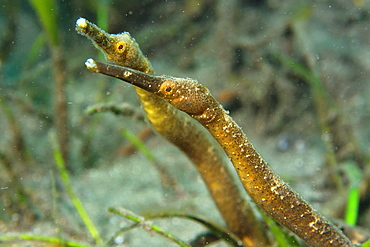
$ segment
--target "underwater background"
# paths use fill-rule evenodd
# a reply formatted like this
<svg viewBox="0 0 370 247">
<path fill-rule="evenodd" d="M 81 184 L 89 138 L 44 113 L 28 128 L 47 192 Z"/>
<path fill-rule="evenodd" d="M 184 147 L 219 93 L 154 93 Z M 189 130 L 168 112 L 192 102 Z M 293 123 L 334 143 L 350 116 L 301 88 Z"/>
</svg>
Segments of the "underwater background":
<svg viewBox="0 0 370 247">
<path fill-rule="evenodd" d="M 177 246 L 168 240 L 139 227 L 118 235 L 113 234 L 131 225 L 130 221 L 106 211 L 111 206 L 121 206 L 140 215 L 156 214 L 164 212 L 179 212 L 199 215 L 221 225 L 223 221 L 196 169 L 180 151 L 150 129 L 133 88 L 117 80 L 94 74 L 86 69 L 84 62 L 91 57 L 99 61 L 105 61 L 104 57 L 88 40 L 75 31 L 76 20 L 82 16 L 110 33 L 130 32 L 152 64 L 157 74 L 194 78 L 206 86 L 231 114 L 263 157 L 276 172 L 319 211 L 326 216 L 356 227 L 357 241 L 362 242 L 369 238 L 370 212 L 370 82 L 370 2 L 365 0 L 314 1 L 302 0 L 295 1 L 193 0 L 124 0 L 84 0 L 80 1 L 42 0 L 17 1 L 3 0 L 0 7 L 0 245 L 28 246 L 32 241 L 19 242 L 8 237 L 22 234 L 59 238 L 93 246 L 97 238 L 76 207 L 76 199 L 88 215 L 107 246 Z M 205 231 L 205 227 L 185 219 L 169 218 L 151 220 L 184 241 L 190 241 Z M 126 115 L 112 113 L 114 107 L 127 110 Z M 165 183 L 163 176 L 174 180 L 171 184 Z M 220 241 L 213 246 L 229 246 Z M 33 246 L 45 246 L 51 244 L 39 243 Z M 229 168 L 238 180 L 231 164 Z"/>
</svg>

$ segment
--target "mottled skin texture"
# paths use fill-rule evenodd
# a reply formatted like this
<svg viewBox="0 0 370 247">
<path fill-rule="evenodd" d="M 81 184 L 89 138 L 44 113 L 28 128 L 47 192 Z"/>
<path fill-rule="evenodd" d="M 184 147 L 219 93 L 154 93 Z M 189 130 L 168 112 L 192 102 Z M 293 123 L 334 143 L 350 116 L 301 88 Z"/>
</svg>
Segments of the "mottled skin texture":
<svg viewBox="0 0 370 247">
<path fill-rule="evenodd" d="M 153 94 L 158 88 L 153 91 L 154 87 L 143 89 L 135 87 L 147 116 L 148 120 L 156 131 L 183 151 L 187 156 L 195 165 L 202 177 L 212 197 L 231 232 L 238 236 L 242 241 L 244 246 L 263 247 L 267 246 L 267 239 L 260 227 L 253 213 L 240 195 L 233 179 L 223 164 L 223 159 L 218 149 L 215 148 L 207 133 L 194 121 L 185 114 L 174 107 L 166 101 Z M 124 66 L 150 74 L 154 73 L 149 61 L 142 53 L 137 43 L 127 32 L 116 35 L 109 34 L 100 29 L 95 25 L 81 18 L 77 21 L 76 30 L 83 35 L 91 39 L 95 46 L 101 50 L 105 55 L 107 59 L 118 65 Z M 181 108 L 181 105 L 187 102 L 179 94 L 171 103 Z M 163 83 L 161 90 L 166 92 L 166 88 L 170 87 L 172 82 L 168 80 L 168 83 Z M 192 112 L 197 113 L 198 109 L 193 106 Z M 119 76 L 129 76 L 130 73 L 125 73 Z M 167 92 L 169 95 L 174 92 Z M 98 70 L 94 72 L 102 72 Z"/>
<path fill-rule="evenodd" d="M 129 74 L 124 72 L 129 69 L 121 67 L 113 67 L 91 61 L 92 66 L 87 65 L 91 70 L 118 78 L 153 92 L 176 108 L 188 114 L 204 126 L 220 144 L 232 162 L 245 189 L 257 205 L 283 225 L 314 247 L 337 246 L 349 247 L 353 246 L 349 239 L 338 229 L 317 212 L 297 194 L 273 172 L 247 139 L 240 127 L 234 121 L 203 85 L 194 80 L 170 77 L 153 77 L 149 79 L 144 74 L 129 70 Z M 130 79 L 125 75 L 130 74 Z"/>
</svg>

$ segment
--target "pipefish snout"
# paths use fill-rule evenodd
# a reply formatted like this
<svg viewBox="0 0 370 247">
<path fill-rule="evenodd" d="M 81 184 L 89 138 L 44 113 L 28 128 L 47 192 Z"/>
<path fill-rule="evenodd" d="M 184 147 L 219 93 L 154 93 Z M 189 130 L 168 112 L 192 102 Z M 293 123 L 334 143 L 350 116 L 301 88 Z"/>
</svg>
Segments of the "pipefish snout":
<svg viewBox="0 0 370 247">
<path fill-rule="evenodd" d="M 86 61 L 85 64 L 90 71 L 103 74 L 123 80 L 131 84 L 154 94 L 165 100 L 175 107 L 175 108 L 188 114 L 199 121 L 205 123 L 210 121 L 215 118 L 214 110 L 219 104 L 211 95 L 208 89 L 193 79 L 189 78 L 181 78 L 166 76 L 153 76 L 125 67 L 114 65 L 109 65 L 95 61 L 91 58 Z"/>
<path fill-rule="evenodd" d="M 93 71 L 117 78 L 132 84 L 156 95 L 179 110 L 185 112 L 202 124 L 212 135 L 222 147 L 232 162 L 245 189 L 257 205 L 283 225 L 314 247 L 335 246 L 353 246 L 349 239 L 336 227 L 317 212 L 282 180 L 274 173 L 248 140 L 241 129 L 203 85 L 199 84 L 196 80 L 171 77 L 167 76 L 153 76 L 124 67 L 104 64 L 88 59 L 87 68 Z"/>
</svg>

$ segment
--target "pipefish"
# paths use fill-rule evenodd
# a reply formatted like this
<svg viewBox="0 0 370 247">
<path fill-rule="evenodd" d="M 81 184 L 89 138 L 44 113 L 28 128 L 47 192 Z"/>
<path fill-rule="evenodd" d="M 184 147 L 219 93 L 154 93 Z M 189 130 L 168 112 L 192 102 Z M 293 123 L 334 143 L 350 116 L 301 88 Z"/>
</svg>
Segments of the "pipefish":
<svg viewBox="0 0 370 247">
<path fill-rule="evenodd" d="M 138 87 L 134 87 L 142 103 L 147 118 L 154 129 L 161 135 L 180 149 L 191 160 L 198 170 L 206 185 L 229 230 L 241 239 L 245 246 L 262 247 L 266 246 L 268 242 L 267 238 L 253 212 L 239 192 L 234 180 L 225 166 L 223 158 L 215 147 L 209 136 L 198 123 L 179 111 L 170 104 L 156 95 Z M 94 24 L 83 18 L 79 18 L 76 23 L 76 30 L 81 34 L 89 38 L 97 48 L 101 50 L 107 59 L 118 65 L 129 67 L 150 74 L 154 74 L 154 71 L 149 61 L 143 54 L 134 38 L 127 32 L 119 34 L 109 34 L 102 30 Z"/>
<path fill-rule="evenodd" d="M 222 147 L 232 162 L 245 189 L 256 204 L 276 220 L 312 246 L 316 247 L 333 246 L 340 246 L 347 247 L 354 246 L 346 236 L 335 226 L 317 212 L 285 183 L 279 176 L 274 173 L 248 140 L 241 129 L 210 93 L 208 89 L 195 80 L 165 76 L 153 76 L 128 68 L 100 63 L 88 58 L 85 64 L 90 71 L 103 74 L 117 78 L 143 89 L 169 103 L 177 109 L 186 113 L 205 127 Z"/>
</svg>

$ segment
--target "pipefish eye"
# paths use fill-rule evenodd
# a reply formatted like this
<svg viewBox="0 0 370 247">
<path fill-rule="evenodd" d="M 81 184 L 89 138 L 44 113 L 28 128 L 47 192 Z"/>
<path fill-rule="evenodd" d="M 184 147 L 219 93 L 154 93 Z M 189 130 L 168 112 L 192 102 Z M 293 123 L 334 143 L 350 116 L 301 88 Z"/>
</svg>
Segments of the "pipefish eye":
<svg viewBox="0 0 370 247">
<path fill-rule="evenodd" d="M 173 93 L 176 87 L 176 83 L 172 82 L 174 81 L 167 80 L 165 81 L 164 81 L 160 87 L 160 92 L 161 92 L 165 95 L 169 95 Z"/>
<path fill-rule="evenodd" d="M 124 50 L 125 50 L 126 44 L 127 43 L 120 41 L 122 42 L 118 42 L 116 45 L 117 50 L 120 52 Z"/>
</svg>

